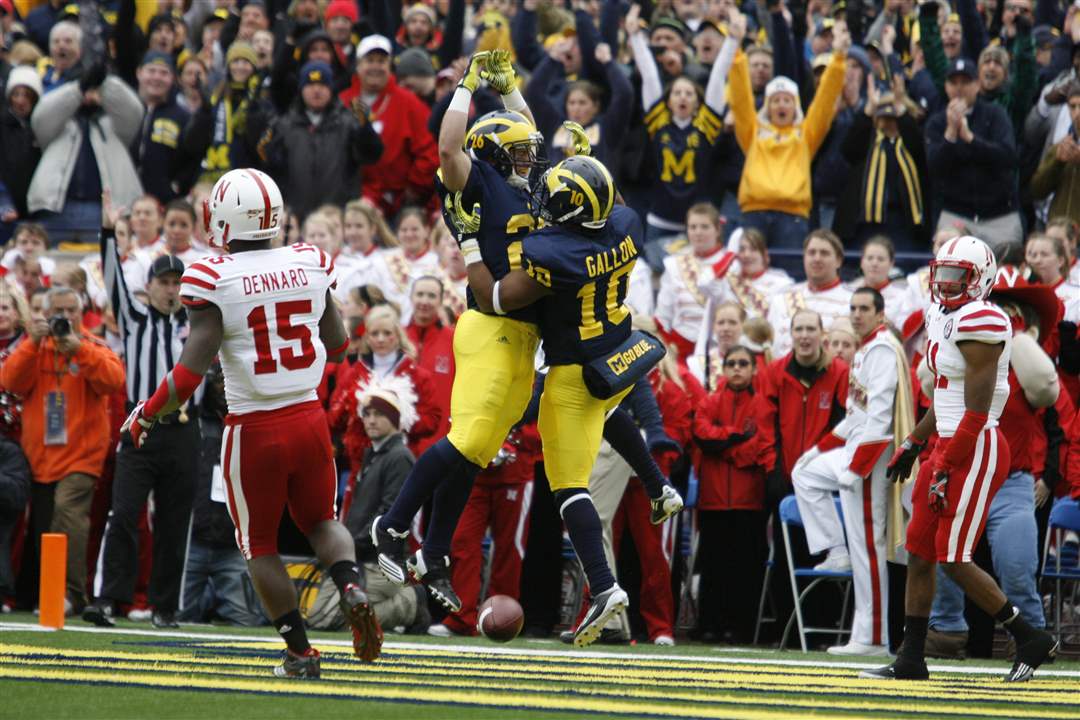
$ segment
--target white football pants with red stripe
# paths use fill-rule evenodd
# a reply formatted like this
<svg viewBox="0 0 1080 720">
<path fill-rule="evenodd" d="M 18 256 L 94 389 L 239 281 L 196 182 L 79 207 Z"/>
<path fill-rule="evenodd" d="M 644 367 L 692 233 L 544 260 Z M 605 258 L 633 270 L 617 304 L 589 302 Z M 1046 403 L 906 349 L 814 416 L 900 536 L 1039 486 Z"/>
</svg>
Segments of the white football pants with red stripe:
<svg viewBox="0 0 1080 720">
<path fill-rule="evenodd" d="M 793 473 L 793 484 L 810 552 L 816 554 L 837 546 L 845 545 L 845 528 L 847 533 L 847 546 L 851 559 L 854 588 L 854 610 L 851 639 L 855 642 L 870 645 L 888 645 L 888 573 L 886 561 L 886 523 L 890 483 L 885 474 L 886 467 L 893 450 L 891 443 L 889 448 L 881 455 L 870 476 L 850 489 L 841 488 L 838 479 L 846 468 L 844 450 L 840 448 L 824 453 Z M 838 516 L 832 495 L 833 491 L 839 491 L 844 523 Z"/>
</svg>

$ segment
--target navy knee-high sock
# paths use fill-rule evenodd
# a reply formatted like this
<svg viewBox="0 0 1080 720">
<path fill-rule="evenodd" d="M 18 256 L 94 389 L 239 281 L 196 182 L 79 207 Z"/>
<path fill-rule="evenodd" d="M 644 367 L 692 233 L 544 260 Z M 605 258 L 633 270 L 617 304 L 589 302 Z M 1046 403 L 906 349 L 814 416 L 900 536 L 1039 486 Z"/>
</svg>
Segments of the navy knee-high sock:
<svg viewBox="0 0 1080 720">
<path fill-rule="evenodd" d="M 418 458 L 394 503 L 379 524 L 382 529 L 393 529 L 400 532 L 409 529 L 413 518 L 427 500 L 441 484 L 459 476 L 465 465 L 473 467 L 450 442 L 444 437 L 428 449 Z M 465 491 L 466 499 L 469 491 Z"/>
<path fill-rule="evenodd" d="M 560 489 L 554 493 L 555 502 L 589 582 L 590 592 L 593 597 L 610 589 L 615 583 L 615 579 L 604 555 L 602 525 L 588 490 L 583 488 Z"/>
<path fill-rule="evenodd" d="M 450 554 L 450 547 L 457 524 L 466 505 L 476 476 L 480 470 L 478 466 L 466 460 L 462 457 L 456 472 L 437 487 L 434 494 L 431 516 L 428 520 L 426 532 L 423 543 L 423 551 L 429 566 Z"/>
<path fill-rule="evenodd" d="M 661 494 L 666 481 L 648 449 L 636 423 L 628 412 L 620 407 L 609 416 L 604 425 L 603 436 L 615 451 L 630 465 L 634 472 L 642 481 L 650 498 L 658 498 Z"/>
</svg>

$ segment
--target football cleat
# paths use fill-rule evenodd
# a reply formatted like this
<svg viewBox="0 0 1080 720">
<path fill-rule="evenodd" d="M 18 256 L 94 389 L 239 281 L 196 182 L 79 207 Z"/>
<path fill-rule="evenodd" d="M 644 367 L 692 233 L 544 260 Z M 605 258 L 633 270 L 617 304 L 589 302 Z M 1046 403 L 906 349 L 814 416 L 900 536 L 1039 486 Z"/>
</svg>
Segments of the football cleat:
<svg viewBox="0 0 1080 720">
<path fill-rule="evenodd" d="M 317 679 L 321 676 L 319 651 L 310 647 L 303 655 L 297 655 L 287 648 L 283 653 L 283 660 L 281 664 L 274 668 L 274 676 L 281 678 L 308 679 Z"/>
<path fill-rule="evenodd" d="M 450 561 L 448 557 L 443 556 L 443 562 L 428 566 L 422 550 L 415 553 L 407 563 L 408 571 L 416 581 L 424 584 L 433 598 L 450 612 L 455 613 L 459 612 L 461 608 L 461 602 L 452 586 L 449 568 Z"/>
<path fill-rule="evenodd" d="M 154 611 L 152 615 L 152 624 L 155 628 L 162 629 L 175 629 L 180 627 L 175 618 L 175 614 L 170 611 Z"/>
<path fill-rule="evenodd" d="M 401 586 L 405 585 L 407 581 L 407 570 L 405 566 L 405 541 L 409 535 L 408 531 L 399 532 L 392 529 L 382 530 L 379 525 L 382 516 L 376 516 L 371 525 L 371 539 L 378 557 L 378 564 L 382 573 L 389 582 Z"/>
<path fill-rule="evenodd" d="M 1005 682 L 1025 682 L 1031 679 L 1036 669 L 1056 656 L 1060 644 L 1048 633 L 1038 630 L 1036 635 L 1027 642 L 1017 647 L 1016 659 L 1010 672 L 1004 679 Z"/>
<path fill-rule="evenodd" d="M 894 662 L 887 666 L 861 671 L 858 677 L 865 679 L 892 680 L 929 680 L 929 672 L 924 660 L 912 661 L 899 655 Z"/>
<path fill-rule="evenodd" d="M 684 502 L 682 497 L 674 487 L 670 485 L 665 485 L 659 498 L 650 499 L 651 510 L 650 520 L 653 525 L 660 525 L 668 519 L 682 510 L 684 506 Z"/>
<path fill-rule="evenodd" d="M 112 604 L 99 601 L 96 603 L 87 605 L 83 611 L 82 616 L 83 620 L 99 627 L 115 627 Z"/>
<path fill-rule="evenodd" d="M 629 604 L 629 597 L 616 583 L 608 590 L 592 598 L 592 603 L 584 619 L 575 632 L 573 640 L 574 647 L 584 647 L 590 645 L 600 638 L 603 630 L 611 618 L 617 614 L 625 611 Z"/>
<path fill-rule="evenodd" d="M 383 632 L 376 616 L 369 603 L 368 598 L 361 588 L 353 583 L 346 587 L 345 592 L 340 601 L 340 607 L 352 630 L 354 652 L 363 662 L 372 662 L 379 657 L 383 640 Z"/>
</svg>

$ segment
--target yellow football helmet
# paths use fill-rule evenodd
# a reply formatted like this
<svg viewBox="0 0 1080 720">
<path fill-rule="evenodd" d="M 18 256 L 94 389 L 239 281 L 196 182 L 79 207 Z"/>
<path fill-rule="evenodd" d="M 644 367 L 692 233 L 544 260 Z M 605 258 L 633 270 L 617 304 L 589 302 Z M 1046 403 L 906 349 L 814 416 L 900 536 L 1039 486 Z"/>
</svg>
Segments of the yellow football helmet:
<svg viewBox="0 0 1080 720">
<path fill-rule="evenodd" d="M 476 120 L 466 135 L 464 148 L 474 160 L 485 162 L 494 167 L 500 175 L 508 180 L 515 176 L 528 180 L 533 172 L 544 167 L 543 138 L 532 123 L 523 115 L 513 111 L 501 110 L 488 113 Z"/>
</svg>

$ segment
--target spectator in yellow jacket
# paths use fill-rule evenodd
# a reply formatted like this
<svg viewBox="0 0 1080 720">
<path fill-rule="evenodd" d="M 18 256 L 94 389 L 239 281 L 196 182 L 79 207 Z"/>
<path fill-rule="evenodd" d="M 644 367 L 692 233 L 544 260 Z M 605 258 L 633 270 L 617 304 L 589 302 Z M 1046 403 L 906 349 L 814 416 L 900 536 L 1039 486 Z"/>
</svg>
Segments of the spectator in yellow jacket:
<svg viewBox="0 0 1080 720">
<path fill-rule="evenodd" d="M 804 119 L 796 83 L 785 77 L 775 77 L 766 87 L 765 102 L 760 111 L 756 111 L 746 55 L 739 51 L 730 72 L 729 99 L 734 118 L 736 140 L 746 157 L 738 194 L 744 226 L 756 228 L 764 234 L 770 247 L 801 248 L 803 240 L 809 231 L 808 220 L 811 208 L 811 162 L 829 130 L 844 83 L 847 51 L 852 44 L 845 23 L 834 25 L 833 55 Z"/>
</svg>

